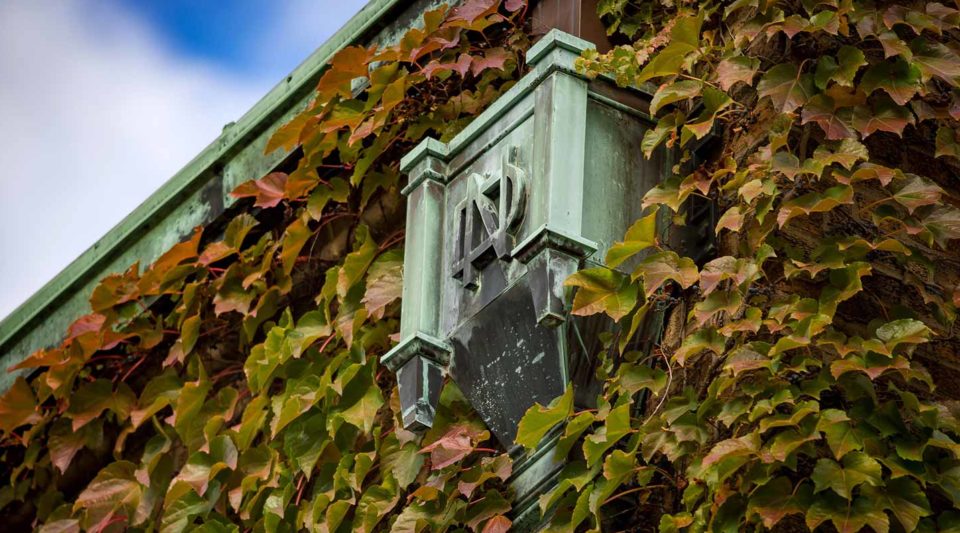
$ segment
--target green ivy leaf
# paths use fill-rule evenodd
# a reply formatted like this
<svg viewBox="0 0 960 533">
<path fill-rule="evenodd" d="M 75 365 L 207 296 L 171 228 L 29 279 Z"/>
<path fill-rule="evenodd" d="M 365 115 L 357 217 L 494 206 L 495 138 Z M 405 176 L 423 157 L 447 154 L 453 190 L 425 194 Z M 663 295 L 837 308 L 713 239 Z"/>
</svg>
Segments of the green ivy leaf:
<svg viewBox="0 0 960 533">
<path fill-rule="evenodd" d="M 950 156 L 960 159 L 960 143 L 957 139 L 957 133 L 955 129 L 945 125 L 938 127 L 936 138 L 935 157 Z"/>
<path fill-rule="evenodd" d="M 876 506 L 871 498 L 862 496 L 855 498 L 852 502 L 828 492 L 817 497 L 806 513 L 806 524 L 811 530 L 816 528 L 824 522 L 831 521 L 839 533 L 854 533 L 869 525 L 875 531 L 888 531 L 889 521 L 884 512 Z"/>
<path fill-rule="evenodd" d="M 100 416 L 102 412 L 109 409 L 122 421 L 128 417 L 132 408 L 136 404 L 137 398 L 127 384 L 121 382 L 115 391 L 112 383 L 105 379 L 99 379 L 81 387 L 72 397 L 66 415 L 72 418 L 74 432 L 92 420 Z"/>
<path fill-rule="evenodd" d="M 636 284 L 630 282 L 628 277 L 615 270 L 603 267 L 596 267 L 575 272 L 564 282 L 565 286 L 579 287 L 574 298 L 572 311 L 573 315 L 587 316 L 599 313 L 605 313 L 617 322 L 636 307 L 638 289 Z"/>
<path fill-rule="evenodd" d="M 624 241 L 613 244 L 608 251 L 606 257 L 606 265 L 611 268 L 615 268 L 634 255 L 656 244 L 656 221 L 658 214 L 658 209 L 654 208 L 650 213 L 642 217 L 632 224 L 625 234 Z"/>
<path fill-rule="evenodd" d="M 537 403 L 530 407 L 521 419 L 519 423 L 515 442 L 527 449 L 534 449 L 550 429 L 568 418 L 573 413 L 573 387 L 568 387 L 564 394 L 550 403 L 546 408 Z"/>
<path fill-rule="evenodd" d="M 929 502 L 917 483 L 907 477 L 899 477 L 899 478 L 887 480 L 885 488 L 869 486 L 863 489 L 864 498 L 868 499 L 873 506 L 891 511 L 906 531 L 915 531 L 920 518 L 931 515 L 932 513 Z"/>
<path fill-rule="evenodd" d="M 638 365 L 631 363 L 623 363 L 618 371 L 618 380 L 621 386 L 629 395 L 633 395 L 642 390 L 649 390 L 654 396 L 658 396 L 663 390 L 667 383 L 667 374 L 663 370 L 643 365 Z"/>
<path fill-rule="evenodd" d="M 863 441 L 849 421 L 850 420 L 845 412 L 835 409 L 828 409 L 821 412 L 821 417 L 817 429 L 825 434 L 829 446 L 837 460 L 841 460 L 848 453 L 862 449 Z"/>
<path fill-rule="evenodd" d="M 882 485 L 880 464 L 866 453 L 853 451 L 845 455 L 842 460 L 842 465 L 830 459 L 822 458 L 817 462 L 811 477 L 815 484 L 815 492 L 831 489 L 848 500 L 852 497 L 854 488 L 862 484 L 873 486 Z"/>
<path fill-rule="evenodd" d="M 688 101 L 700 95 L 704 85 L 698 80 L 684 80 L 664 84 L 659 87 L 653 97 L 650 103 L 650 114 L 654 115 L 665 106 L 680 101 Z"/>
</svg>

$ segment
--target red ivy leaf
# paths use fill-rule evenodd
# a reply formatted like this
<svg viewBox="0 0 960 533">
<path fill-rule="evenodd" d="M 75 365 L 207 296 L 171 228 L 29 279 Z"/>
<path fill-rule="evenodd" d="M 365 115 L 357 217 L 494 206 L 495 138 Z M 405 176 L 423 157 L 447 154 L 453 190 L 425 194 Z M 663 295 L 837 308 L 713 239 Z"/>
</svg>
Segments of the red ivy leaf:
<svg viewBox="0 0 960 533">
<path fill-rule="evenodd" d="M 475 450 L 475 444 L 487 439 L 488 433 L 463 425 L 459 425 L 452 428 L 443 436 L 435 442 L 423 448 L 420 453 L 430 453 L 432 468 L 437 471 L 461 460 Z"/>
<path fill-rule="evenodd" d="M 477 19 L 495 12 L 497 8 L 497 0 L 469 0 L 464 4 L 454 9 L 448 19 L 448 22 L 464 22 L 468 25 L 473 24 Z"/>
<path fill-rule="evenodd" d="M 737 56 L 721 61 L 717 67 L 717 73 L 718 83 L 724 91 L 729 91 L 732 86 L 738 82 L 743 82 L 751 86 L 759 65 L 759 60 L 745 56 Z"/>
<path fill-rule="evenodd" d="M 796 64 L 791 63 L 784 63 L 771 68 L 763 77 L 757 87 L 760 97 L 769 96 L 773 102 L 777 111 L 783 113 L 790 113 L 807 102 L 815 91 L 812 74 L 801 74 Z"/>
<path fill-rule="evenodd" d="M 503 48 L 494 48 L 485 52 L 483 58 L 478 57 L 474 57 L 471 66 L 471 73 L 475 76 L 479 76 L 483 71 L 491 68 L 498 69 L 503 69 L 507 60 L 512 56 Z"/>
<path fill-rule="evenodd" d="M 854 111 L 853 120 L 853 127 L 866 137 L 877 131 L 882 131 L 894 133 L 900 136 L 907 125 L 914 123 L 914 117 L 907 108 L 897 105 L 889 98 L 884 98 L 872 104 L 872 109 L 865 106 L 857 106 Z"/>
<path fill-rule="evenodd" d="M 851 114 L 849 109 L 836 109 L 832 98 L 825 95 L 817 95 L 804 106 L 802 113 L 802 123 L 814 122 L 818 124 L 824 132 L 827 138 L 831 140 L 839 140 L 857 136 L 848 124 L 847 115 Z"/>
<path fill-rule="evenodd" d="M 490 519 L 485 525 L 481 533 L 505 533 L 509 531 L 513 522 L 501 514 Z"/>
<path fill-rule="evenodd" d="M 527 6 L 527 0 L 507 0 L 504 4 L 507 11 L 512 13 L 517 11 Z"/>
<path fill-rule="evenodd" d="M 439 71 L 456 71 L 461 77 L 465 77 L 471 66 L 473 59 L 469 54 L 462 53 L 454 63 L 441 63 L 436 60 L 432 61 L 422 69 L 423 74 L 430 80 Z"/>
<path fill-rule="evenodd" d="M 234 198 L 244 198 L 251 197 L 256 198 L 255 207 L 269 208 L 274 207 L 279 204 L 284 197 L 285 186 L 287 179 L 287 174 L 280 172 L 273 172 L 257 180 L 252 180 L 241 184 L 230 193 Z"/>
</svg>

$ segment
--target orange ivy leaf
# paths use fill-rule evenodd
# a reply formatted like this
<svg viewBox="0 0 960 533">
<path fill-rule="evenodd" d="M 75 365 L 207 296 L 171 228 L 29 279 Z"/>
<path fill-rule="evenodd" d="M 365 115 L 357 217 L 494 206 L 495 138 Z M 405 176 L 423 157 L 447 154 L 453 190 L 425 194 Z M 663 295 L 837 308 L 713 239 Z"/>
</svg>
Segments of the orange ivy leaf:
<svg viewBox="0 0 960 533">
<path fill-rule="evenodd" d="M 14 383 L 0 399 L 0 430 L 7 434 L 11 433 L 16 428 L 26 424 L 34 424 L 42 420 L 42 415 L 38 412 L 36 400 L 33 390 L 22 376 L 17 378 Z"/>
<path fill-rule="evenodd" d="M 238 186 L 229 194 L 237 199 L 252 197 L 256 199 L 254 207 L 270 208 L 279 204 L 284 197 L 284 193 L 286 182 L 288 177 L 286 173 L 278 172 L 273 172 L 257 180 L 248 181 Z"/>
</svg>

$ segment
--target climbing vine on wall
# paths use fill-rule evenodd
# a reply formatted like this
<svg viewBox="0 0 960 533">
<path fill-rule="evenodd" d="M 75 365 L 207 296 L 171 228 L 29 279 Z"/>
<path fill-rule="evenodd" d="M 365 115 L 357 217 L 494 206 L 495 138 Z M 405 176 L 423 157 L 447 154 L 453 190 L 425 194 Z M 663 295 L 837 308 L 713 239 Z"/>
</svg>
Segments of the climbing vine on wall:
<svg viewBox="0 0 960 533">
<path fill-rule="evenodd" d="M 676 155 L 673 173 L 642 199 L 649 210 L 607 254 L 605 266 L 583 270 L 566 282 L 577 289 L 574 314 L 605 314 L 615 321 L 598 372 L 605 385 L 594 410 L 575 407 L 570 394 L 527 412 L 517 441 L 532 448 L 553 425 L 562 424 L 560 450 L 570 458 L 557 487 L 539 502 L 557 530 L 639 527 L 663 531 L 826 530 L 960 531 L 960 399 L 956 318 L 960 225 L 958 120 L 960 116 L 960 10 L 937 2 L 900 3 L 863 0 L 600 1 L 598 14 L 621 45 L 604 54 L 586 53 L 579 65 L 585 73 L 650 91 L 652 126 L 637 146 L 647 155 L 662 148 Z M 710 258 L 694 262 L 692 251 L 671 245 L 676 228 L 701 221 L 689 219 L 692 197 L 714 204 L 716 245 Z M 631 340 L 658 309 L 671 308 L 661 339 L 650 352 L 632 351 Z M 640 257 L 637 268 L 623 269 L 625 259 Z"/>
<path fill-rule="evenodd" d="M 296 162 L 286 169 L 240 185 L 232 194 L 238 201 L 225 221 L 197 231 L 141 271 L 138 265 L 103 280 L 91 294 L 91 313 L 74 322 L 61 345 L 36 352 L 15 368 L 27 371 L 0 399 L 0 429 L 3 481 L 0 504 L 5 529 L 34 527 L 51 532 L 88 530 L 321 531 L 439 531 L 452 527 L 495 532 L 509 528 L 509 498 L 503 484 L 513 469 L 509 457 L 483 443 L 490 437 L 454 386 L 445 388 L 434 429 L 419 437 L 398 426 L 398 401 L 392 375 L 378 364 L 398 329 L 403 235 L 398 159 L 426 134 L 449 139 L 519 77 L 528 40 L 525 1 L 470 0 L 453 9 L 442 7 L 424 13 L 421 23 L 390 46 L 348 46 L 332 57 L 310 104 L 273 135 L 267 149 L 295 150 Z"/>
</svg>

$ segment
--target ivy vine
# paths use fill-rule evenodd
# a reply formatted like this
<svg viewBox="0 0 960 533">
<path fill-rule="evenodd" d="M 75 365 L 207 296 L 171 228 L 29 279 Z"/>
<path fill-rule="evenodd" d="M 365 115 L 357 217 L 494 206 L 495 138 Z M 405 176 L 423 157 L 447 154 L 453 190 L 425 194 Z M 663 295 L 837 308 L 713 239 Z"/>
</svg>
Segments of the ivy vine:
<svg viewBox="0 0 960 533">
<path fill-rule="evenodd" d="M 597 372 L 604 385 L 595 409 L 578 409 L 569 393 L 548 406 L 535 406 L 524 416 L 518 441 L 531 449 L 551 427 L 561 424 L 560 452 L 569 458 L 557 487 L 539 501 L 553 531 L 647 529 L 664 531 L 833 530 L 841 531 L 960 531 L 960 398 L 955 384 L 957 283 L 960 200 L 956 195 L 960 85 L 960 10 L 940 3 L 857 0 L 600 1 L 598 13 L 619 45 L 605 54 L 587 53 L 578 64 L 584 73 L 650 92 L 653 125 L 638 144 L 647 156 L 662 148 L 677 155 L 673 173 L 642 199 L 649 210 L 607 254 L 605 266 L 583 270 L 566 282 L 577 289 L 574 314 L 606 314 L 615 322 Z M 707 200 L 717 208 L 715 253 L 698 263 L 690 251 L 670 247 L 672 228 L 692 223 L 691 196 Z M 662 337 L 649 353 L 628 349 L 646 319 L 664 305 L 671 308 Z M 636 256 L 640 266 L 623 270 L 624 260 Z"/>
<path fill-rule="evenodd" d="M 37 528 L 44 532 L 144 530 L 257 531 L 440 531 L 451 528 L 500 533 L 508 528 L 509 497 L 503 485 L 513 469 L 509 456 L 484 444 L 490 436 L 454 386 L 444 388 L 435 427 L 421 437 L 403 430 L 398 422 L 399 403 L 393 376 L 377 363 L 397 335 L 403 243 L 399 158 L 426 135 L 450 138 L 519 78 L 529 41 L 526 3 L 520 0 L 470 0 L 453 9 L 443 7 L 423 13 L 421 24 L 388 47 L 347 46 L 332 57 L 310 104 L 274 134 L 266 150 L 296 150 L 297 160 L 291 167 L 243 184 L 231 194 L 240 200 L 226 223 L 199 229 L 143 270 L 137 265 L 101 281 L 90 298 L 92 312 L 73 323 L 60 345 L 38 351 L 15 367 L 28 370 L 0 399 L 0 513 L 7 529 Z"/>
</svg>

